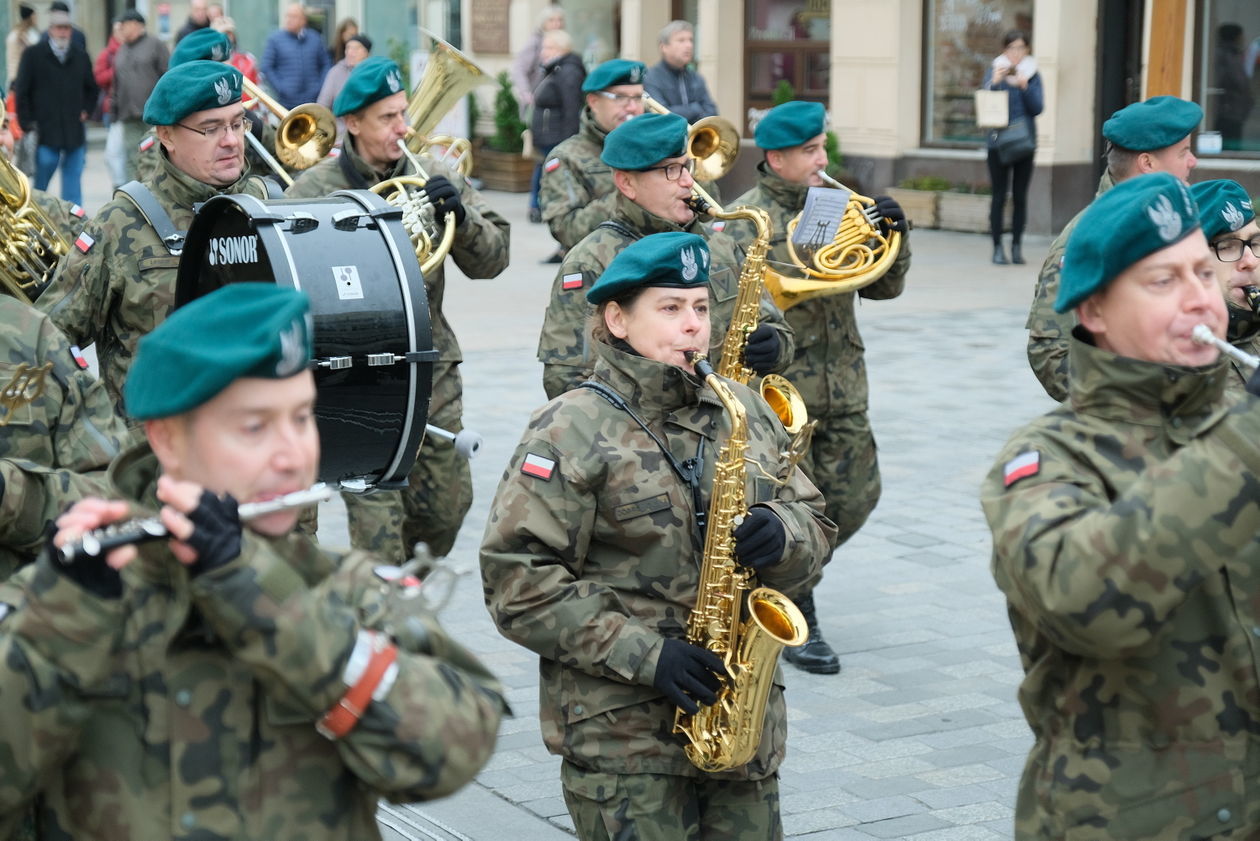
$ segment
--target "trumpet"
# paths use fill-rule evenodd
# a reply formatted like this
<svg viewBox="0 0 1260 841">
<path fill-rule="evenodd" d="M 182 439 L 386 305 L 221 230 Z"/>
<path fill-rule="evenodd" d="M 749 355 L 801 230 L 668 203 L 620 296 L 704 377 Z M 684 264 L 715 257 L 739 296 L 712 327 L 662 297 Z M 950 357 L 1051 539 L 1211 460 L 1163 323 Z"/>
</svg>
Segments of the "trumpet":
<svg viewBox="0 0 1260 841">
<path fill-rule="evenodd" d="M 1260 358 L 1237 348 L 1222 339 L 1216 337 L 1209 327 L 1203 324 L 1199 324 L 1192 329 L 1192 338 L 1196 343 L 1216 346 L 1220 351 L 1229 355 L 1243 364 L 1254 369 L 1260 366 Z"/>
<path fill-rule="evenodd" d="M 276 155 L 284 165 L 296 170 L 305 170 L 327 156 L 335 142 L 337 133 L 335 119 L 330 109 L 316 103 L 306 103 L 291 109 L 286 109 L 247 78 L 243 78 L 242 84 L 244 91 L 275 115 L 280 121 L 276 138 Z"/>
</svg>

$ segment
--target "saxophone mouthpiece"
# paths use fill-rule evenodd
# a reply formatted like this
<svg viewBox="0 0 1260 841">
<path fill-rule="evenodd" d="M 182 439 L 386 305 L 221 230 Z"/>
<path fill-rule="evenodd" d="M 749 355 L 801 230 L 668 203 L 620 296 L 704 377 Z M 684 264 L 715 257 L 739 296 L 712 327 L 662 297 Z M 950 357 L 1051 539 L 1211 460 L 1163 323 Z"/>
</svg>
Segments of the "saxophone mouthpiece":
<svg viewBox="0 0 1260 841">
<path fill-rule="evenodd" d="M 694 351 L 685 351 L 684 357 L 688 363 L 692 365 L 702 380 L 707 380 L 707 378 L 715 373 L 713 367 L 709 363 L 705 355 Z"/>
<path fill-rule="evenodd" d="M 683 201 L 694 212 L 700 215 L 709 215 L 711 207 L 710 203 L 703 198 L 694 194 Z"/>
</svg>

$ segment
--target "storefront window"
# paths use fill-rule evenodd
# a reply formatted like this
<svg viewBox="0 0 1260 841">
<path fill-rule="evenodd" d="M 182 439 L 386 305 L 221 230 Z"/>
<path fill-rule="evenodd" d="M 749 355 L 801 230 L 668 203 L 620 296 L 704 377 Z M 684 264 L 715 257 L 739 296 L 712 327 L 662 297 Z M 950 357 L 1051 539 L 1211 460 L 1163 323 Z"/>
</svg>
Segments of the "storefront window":
<svg viewBox="0 0 1260 841">
<path fill-rule="evenodd" d="M 1220 153 L 1260 157 L 1260 110 L 1254 107 L 1260 96 L 1260 5 L 1253 0 L 1208 0 L 1201 16 L 1197 79 L 1199 94 L 1197 98 L 1205 110 L 1204 130 L 1219 132 Z M 1197 147 L 1201 154 L 1215 154 L 1214 138 L 1202 138 Z"/>
<path fill-rule="evenodd" d="M 618 56 L 620 49 L 620 3 L 612 0 L 566 0 L 562 4 L 566 14 L 566 28 L 573 39 L 574 51 L 579 54 L 588 70 L 601 63 Z"/>
<path fill-rule="evenodd" d="M 984 141 L 986 133 L 975 125 L 974 93 L 982 85 L 986 70 L 1001 52 L 1003 35 L 1009 30 L 1018 29 L 1029 33 L 1034 57 L 1036 53 L 1036 37 L 1031 31 L 1034 0 L 927 0 L 926 19 L 928 51 L 923 143 L 935 145 L 974 145 Z"/>
<path fill-rule="evenodd" d="M 749 118 L 744 130 L 749 133 L 758 116 L 771 106 L 776 87 L 785 81 L 791 86 L 795 99 L 827 102 L 829 96 L 830 0 L 752 0 L 746 4 L 746 112 Z"/>
</svg>

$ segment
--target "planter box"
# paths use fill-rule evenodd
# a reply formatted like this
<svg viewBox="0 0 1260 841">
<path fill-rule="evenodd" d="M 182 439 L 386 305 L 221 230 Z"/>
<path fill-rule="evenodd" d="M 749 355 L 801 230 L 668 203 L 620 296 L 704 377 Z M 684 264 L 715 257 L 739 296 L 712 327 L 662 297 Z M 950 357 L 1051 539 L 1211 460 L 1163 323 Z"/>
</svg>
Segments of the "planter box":
<svg viewBox="0 0 1260 841">
<path fill-rule="evenodd" d="M 889 187 L 885 193 L 898 202 L 915 228 L 935 228 L 939 227 L 938 204 L 938 192 L 893 187 Z"/>
<path fill-rule="evenodd" d="M 991 195 L 951 192 L 940 192 L 938 208 L 940 228 L 948 230 L 982 233 L 989 233 L 989 214 L 991 203 Z M 1013 204 L 1008 198 L 1004 210 L 1004 221 L 1003 230 L 1008 231 L 1011 227 Z"/>
<path fill-rule="evenodd" d="M 511 192 L 529 192 L 532 175 L 536 163 L 533 158 L 525 157 L 518 153 L 508 153 L 498 152 L 483 145 L 474 152 L 474 177 L 482 180 L 484 189 Z"/>
</svg>

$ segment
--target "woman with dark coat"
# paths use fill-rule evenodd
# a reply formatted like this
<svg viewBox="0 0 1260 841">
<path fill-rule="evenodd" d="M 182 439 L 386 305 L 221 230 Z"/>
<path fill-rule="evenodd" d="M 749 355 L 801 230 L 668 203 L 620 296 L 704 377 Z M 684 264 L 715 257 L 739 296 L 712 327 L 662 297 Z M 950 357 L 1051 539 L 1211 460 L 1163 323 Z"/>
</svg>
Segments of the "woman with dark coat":
<svg viewBox="0 0 1260 841">
<path fill-rule="evenodd" d="M 1008 94 L 1010 127 L 1026 120 L 1032 138 L 1036 137 L 1034 117 L 1042 112 L 1044 105 L 1042 81 L 1030 52 L 1028 37 L 1022 30 L 1011 30 L 1003 37 L 1003 52 L 995 58 L 985 77 L 983 87 L 990 90 L 1005 90 Z M 1003 265 L 1008 263 L 1002 244 L 1003 215 L 1007 190 L 1009 185 L 1013 203 L 1011 262 L 1023 265 L 1021 242 L 1026 221 L 1027 195 L 1033 169 L 1035 150 L 1022 159 L 1003 163 L 998 154 L 996 130 L 989 133 L 987 159 L 992 189 L 990 225 L 994 249 L 992 263 Z"/>
<path fill-rule="evenodd" d="M 571 37 L 563 30 L 549 30 L 544 33 L 540 53 L 540 60 L 543 76 L 534 91 L 533 113 L 531 121 L 532 142 L 541 159 L 533 174 L 530 198 L 530 213 L 532 221 L 541 221 L 538 199 L 542 161 L 558 143 L 577 133 L 585 98 L 581 89 L 586 73 L 580 57 L 573 52 Z"/>
</svg>

